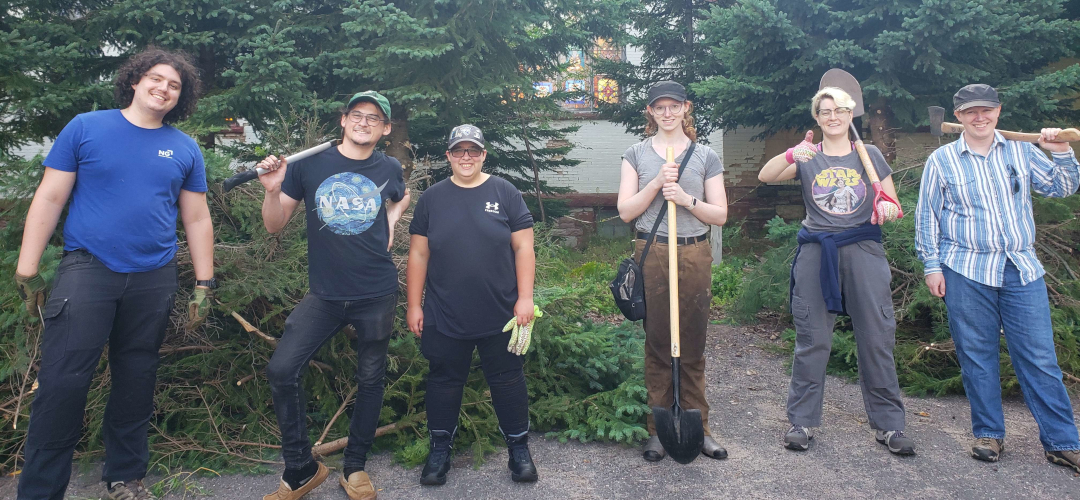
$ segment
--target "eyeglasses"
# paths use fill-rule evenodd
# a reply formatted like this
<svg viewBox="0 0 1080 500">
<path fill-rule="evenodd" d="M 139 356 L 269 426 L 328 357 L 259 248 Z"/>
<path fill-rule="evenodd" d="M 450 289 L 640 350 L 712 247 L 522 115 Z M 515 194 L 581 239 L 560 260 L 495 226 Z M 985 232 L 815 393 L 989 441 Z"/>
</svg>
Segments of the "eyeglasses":
<svg viewBox="0 0 1080 500">
<path fill-rule="evenodd" d="M 818 113 L 819 117 L 830 118 L 835 115 L 835 116 L 840 117 L 845 116 L 851 113 L 851 109 L 842 107 L 841 108 L 829 109 L 819 109 Z"/>
<path fill-rule="evenodd" d="M 348 114 L 349 120 L 353 123 L 358 123 L 364 125 L 372 125 L 385 123 L 388 121 L 378 115 L 372 114 L 367 114 L 357 111 L 353 111 Z"/>
<path fill-rule="evenodd" d="M 684 103 L 677 103 L 664 106 L 649 106 L 650 109 L 653 115 L 657 116 L 661 116 L 665 114 L 665 111 L 670 111 L 671 114 L 677 114 L 681 112 L 684 108 Z"/>
<path fill-rule="evenodd" d="M 469 157 L 474 158 L 480 157 L 485 150 L 473 148 L 459 148 L 450 150 L 450 154 L 455 158 L 463 158 L 467 153 Z"/>
<path fill-rule="evenodd" d="M 1007 167 L 1009 171 L 1014 195 L 1018 194 L 1020 190 L 1020 184 L 1019 177 L 1013 165 L 1008 163 Z"/>
</svg>

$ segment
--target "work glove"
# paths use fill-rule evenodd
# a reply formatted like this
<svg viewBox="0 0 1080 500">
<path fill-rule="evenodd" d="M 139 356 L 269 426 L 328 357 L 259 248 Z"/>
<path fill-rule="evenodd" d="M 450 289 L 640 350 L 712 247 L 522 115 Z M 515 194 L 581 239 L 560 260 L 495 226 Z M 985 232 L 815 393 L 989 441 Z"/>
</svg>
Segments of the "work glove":
<svg viewBox="0 0 1080 500">
<path fill-rule="evenodd" d="M 534 306 L 534 317 L 529 323 L 523 326 L 518 325 L 516 316 L 511 318 L 506 324 L 502 330 L 504 332 L 513 330 L 512 335 L 508 344 L 508 352 L 514 353 L 515 355 L 524 356 L 528 349 L 531 343 L 531 334 L 536 318 L 542 317 L 543 313 L 538 306 Z"/>
<path fill-rule="evenodd" d="M 45 294 L 46 284 L 43 278 L 37 273 L 27 277 L 17 273 L 13 276 L 17 286 L 18 292 L 24 303 L 27 311 L 32 317 L 41 318 L 41 309 L 45 307 L 46 299 Z"/>
<path fill-rule="evenodd" d="M 817 149 L 813 142 L 814 138 L 814 134 L 813 130 L 808 130 L 805 135 L 804 140 L 794 147 L 787 150 L 785 157 L 789 164 L 802 163 L 808 162 L 815 157 L 817 153 Z"/>
<path fill-rule="evenodd" d="M 879 183 L 875 183 L 874 188 L 875 192 L 874 207 L 871 218 L 871 223 L 879 225 L 896 220 L 903 217 L 903 213 L 899 203 L 883 191 L 880 187 Z"/>
<path fill-rule="evenodd" d="M 188 304 L 188 327 L 193 328 L 199 325 L 208 315 L 211 305 L 211 301 L 213 297 L 213 290 L 202 287 L 195 287 L 193 293 L 192 299 Z"/>
</svg>

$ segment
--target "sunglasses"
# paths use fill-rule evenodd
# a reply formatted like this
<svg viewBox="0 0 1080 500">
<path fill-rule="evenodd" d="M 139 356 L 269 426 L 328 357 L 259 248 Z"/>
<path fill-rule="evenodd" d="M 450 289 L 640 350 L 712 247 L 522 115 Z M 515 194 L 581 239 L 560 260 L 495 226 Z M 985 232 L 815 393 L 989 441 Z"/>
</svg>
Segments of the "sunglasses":
<svg viewBox="0 0 1080 500">
<path fill-rule="evenodd" d="M 451 155 L 455 158 L 463 158 L 467 153 L 469 157 L 474 158 L 480 157 L 485 150 L 473 148 L 457 148 L 449 151 Z"/>
</svg>

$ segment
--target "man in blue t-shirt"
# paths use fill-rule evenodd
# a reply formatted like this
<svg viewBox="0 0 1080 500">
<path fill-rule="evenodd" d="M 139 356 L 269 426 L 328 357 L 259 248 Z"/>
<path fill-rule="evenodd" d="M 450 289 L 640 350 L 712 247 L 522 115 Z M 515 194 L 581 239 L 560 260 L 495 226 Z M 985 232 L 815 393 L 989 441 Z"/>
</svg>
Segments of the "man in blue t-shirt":
<svg viewBox="0 0 1080 500">
<path fill-rule="evenodd" d="M 399 161 L 374 149 L 380 139 L 391 132 L 389 101 L 376 91 L 355 93 L 341 113 L 340 124 L 345 131 L 339 145 L 288 166 L 284 158 L 268 157 L 257 166 L 269 171 L 258 178 L 266 190 L 262 211 L 265 226 L 270 233 L 280 232 L 302 201 L 305 205 L 310 291 L 287 318 L 284 333 L 266 370 L 271 387 L 281 438 L 285 469 L 278 490 L 265 496 L 264 500 L 296 500 L 323 482 L 328 475 L 328 468 L 313 459 L 306 427 L 306 401 L 301 380 L 309 359 L 346 324 L 351 324 L 357 332 L 358 388 L 340 482 L 351 500 L 372 500 L 377 495 L 365 468 L 367 454 L 372 444 L 382 404 L 387 351 L 397 305 L 397 270 L 389 254 L 395 225 L 407 207 L 410 199 Z"/>
<path fill-rule="evenodd" d="M 110 499 L 138 499 L 150 497 L 141 482 L 148 465 L 147 431 L 152 412 L 159 352 L 178 286 L 176 221 L 178 214 L 184 225 L 196 279 L 194 297 L 189 304 L 189 321 L 194 324 L 205 317 L 213 287 L 213 230 L 205 194 L 207 188 L 202 154 L 194 140 L 170 125 L 187 117 L 195 108 L 199 90 L 198 71 L 185 54 L 151 48 L 129 59 L 119 70 L 113 94 L 122 108 L 79 114 L 61 131 L 45 161 L 45 171 L 27 215 L 15 279 L 28 312 L 44 322 L 38 383 L 24 449 L 25 459 L 18 486 L 18 499 L 62 499 L 70 478 L 74 449 L 80 438 L 88 390 L 104 347 L 108 344 L 112 386 L 102 425 L 106 452 L 102 476 Z M 71 202 L 64 228 L 64 251 L 50 295 L 46 301 L 44 281 L 38 273 L 40 259 L 69 198 Z"/>
</svg>

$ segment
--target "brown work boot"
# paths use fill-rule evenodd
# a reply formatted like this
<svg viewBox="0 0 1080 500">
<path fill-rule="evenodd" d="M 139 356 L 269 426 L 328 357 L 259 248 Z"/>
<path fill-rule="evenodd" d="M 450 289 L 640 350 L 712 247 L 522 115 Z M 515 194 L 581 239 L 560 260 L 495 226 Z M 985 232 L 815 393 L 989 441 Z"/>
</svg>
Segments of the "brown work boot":
<svg viewBox="0 0 1080 500">
<path fill-rule="evenodd" d="M 971 448 L 971 456 L 976 459 L 989 462 L 997 462 L 1004 451 L 1003 439 L 984 437 L 975 440 Z"/>
<path fill-rule="evenodd" d="M 296 500 L 312 490 L 323 482 L 329 476 L 329 469 L 323 464 L 317 461 L 318 467 L 316 474 L 296 490 L 292 490 L 284 480 L 280 480 L 278 491 L 264 496 L 262 500 Z"/>
<path fill-rule="evenodd" d="M 1046 457 L 1048 461 L 1054 464 L 1068 467 L 1074 470 L 1075 472 L 1080 473 L 1080 450 L 1065 450 L 1061 451 L 1046 451 Z"/>
<path fill-rule="evenodd" d="M 344 476 L 339 477 L 340 485 L 344 488 L 347 495 L 351 500 L 376 500 L 377 494 L 368 474 L 364 470 L 351 473 L 347 480 Z"/>
<path fill-rule="evenodd" d="M 143 485 L 141 478 L 140 480 L 122 481 L 120 482 L 106 483 L 108 498 L 110 500 L 146 500 L 155 498 Z"/>
</svg>

